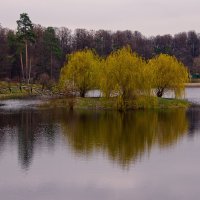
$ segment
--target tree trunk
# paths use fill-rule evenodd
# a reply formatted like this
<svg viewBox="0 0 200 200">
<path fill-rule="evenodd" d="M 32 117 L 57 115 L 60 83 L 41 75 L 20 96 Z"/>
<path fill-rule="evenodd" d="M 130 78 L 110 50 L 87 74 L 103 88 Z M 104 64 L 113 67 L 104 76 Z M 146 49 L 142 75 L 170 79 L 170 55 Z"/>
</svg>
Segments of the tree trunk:
<svg viewBox="0 0 200 200">
<path fill-rule="evenodd" d="M 80 97 L 84 98 L 85 96 L 86 91 L 85 90 L 81 90 L 80 93 Z"/>
<path fill-rule="evenodd" d="M 162 97 L 164 92 L 164 91 L 163 87 L 162 89 L 158 89 L 158 91 L 156 93 L 157 97 Z"/>
<path fill-rule="evenodd" d="M 28 43 L 26 39 L 25 43 L 26 55 L 26 82 L 28 82 Z"/>
<path fill-rule="evenodd" d="M 50 77 L 52 81 L 53 69 L 53 65 L 52 67 L 53 64 L 52 51 L 51 49 L 51 53 L 50 64 L 51 70 Z"/>
<path fill-rule="evenodd" d="M 24 80 L 24 68 L 23 63 L 22 52 L 20 50 L 20 60 L 21 64 L 22 76 L 22 80 Z"/>
<path fill-rule="evenodd" d="M 30 63 L 29 72 L 28 81 L 28 85 L 30 82 L 31 75 L 32 65 L 31 58 L 30 59 Z"/>
</svg>

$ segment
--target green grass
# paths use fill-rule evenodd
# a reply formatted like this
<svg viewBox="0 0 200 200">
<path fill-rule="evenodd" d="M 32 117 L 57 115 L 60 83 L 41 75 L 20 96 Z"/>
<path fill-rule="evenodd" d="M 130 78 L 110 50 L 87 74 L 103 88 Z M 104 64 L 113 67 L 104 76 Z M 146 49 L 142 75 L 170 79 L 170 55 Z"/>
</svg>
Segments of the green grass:
<svg viewBox="0 0 200 200">
<path fill-rule="evenodd" d="M 176 107 L 181 108 L 186 108 L 190 106 L 190 104 L 187 100 L 177 99 L 172 99 L 158 98 L 158 108 L 178 108 Z"/>
<path fill-rule="evenodd" d="M 41 107 L 61 107 L 68 108 L 72 107 L 75 109 L 100 110 L 119 110 L 119 100 L 116 98 L 79 98 L 79 97 L 72 99 L 62 98 L 58 98 L 54 97 L 54 99 L 51 99 L 47 102 L 41 105 Z M 137 100 L 133 100 L 126 102 L 126 110 L 141 109 L 164 109 L 181 107 L 186 108 L 190 105 L 186 100 L 174 99 L 168 99 L 153 97 L 139 96 L 141 97 L 137 97 Z M 42 92 L 42 86 L 38 84 L 26 85 L 28 84 L 21 84 L 22 89 L 20 90 L 20 83 L 14 83 L 0 82 L 0 100 L 7 99 L 15 99 L 32 98 L 38 96 L 45 95 L 45 91 Z M 30 87 L 32 87 L 32 93 L 30 93 Z M 10 85 L 11 90 L 12 91 L 8 90 Z M 48 97 L 48 92 L 47 95 Z"/>
<path fill-rule="evenodd" d="M 69 108 L 72 104 L 74 105 L 74 109 L 91 109 L 93 110 L 112 109 L 114 108 L 115 100 L 113 99 L 109 99 L 109 100 L 105 98 L 80 98 L 78 97 L 73 99 L 71 98 L 57 98 L 51 99 L 47 102 L 43 103 L 45 104 L 40 105 L 40 107 L 46 107 L 50 108 L 57 107 Z"/>
<path fill-rule="evenodd" d="M 5 99 L 15 99 L 31 97 L 38 95 L 40 94 L 37 92 L 41 91 L 41 85 L 35 84 L 27 85 L 29 84 L 21 84 L 21 90 L 20 88 L 20 84 L 18 83 L 11 82 L 11 83 L 1 81 L 0 84 L 0 100 Z M 30 89 L 32 86 L 32 94 L 30 90 Z"/>
<path fill-rule="evenodd" d="M 75 110 L 80 110 L 78 109 L 85 110 L 116 110 L 118 109 L 117 104 L 117 99 L 115 98 L 109 98 L 111 99 L 103 98 L 78 98 L 72 99 L 63 98 L 59 99 L 52 99 L 48 101 L 41 105 L 39 106 L 42 108 L 53 108 L 58 107 L 69 108 L 73 104 Z M 185 100 L 175 99 L 168 99 L 158 98 L 158 99 L 155 97 L 157 103 L 150 103 L 147 105 L 145 105 L 140 102 L 140 104 L 137 104 L 133 102 L 128 102 L 128 109 L 126 110 L 143 109 L 159 109 L 180 108 L 185 108 L 189 107 L 190 104 Z"/>
</svg>

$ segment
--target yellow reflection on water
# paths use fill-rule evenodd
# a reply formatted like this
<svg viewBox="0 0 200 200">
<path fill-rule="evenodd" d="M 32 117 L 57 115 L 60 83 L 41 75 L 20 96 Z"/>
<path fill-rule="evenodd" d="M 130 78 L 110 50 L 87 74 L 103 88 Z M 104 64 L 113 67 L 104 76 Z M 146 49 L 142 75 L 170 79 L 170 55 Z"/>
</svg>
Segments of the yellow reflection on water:
<svg viewBox="0 0 200 200">
<path fill-rule="evenodd" d="M 70 145 L 72 151 L 78 154 L 90 155 L 96 151 L 100 151 L 109 156 L 109 158 L 123 166 L 127 166 L 131 163 L 142 157 L 145 153 L 149 153 L 153 146 L 157 145 L 161 148 L 168 147 L 178 142 L 180 138 L 186 134 L 188 129 L 188 123 L 185 109 L 176 109 L 169 111 L 138 111 L 125 113 L 113 112 L 86 112 L 66 114 L 62 118 L 61 126 L 62 126 L 63 133 Z"/>
</svg>

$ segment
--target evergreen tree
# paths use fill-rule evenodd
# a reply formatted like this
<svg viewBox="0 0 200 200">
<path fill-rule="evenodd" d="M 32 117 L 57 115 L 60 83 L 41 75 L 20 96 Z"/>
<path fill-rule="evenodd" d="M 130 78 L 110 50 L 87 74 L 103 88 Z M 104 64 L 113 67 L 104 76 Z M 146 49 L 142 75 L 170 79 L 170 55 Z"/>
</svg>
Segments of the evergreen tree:
<svg viewBox="0 0 200 200">
<path fill-rule="evenodd" d="M 53 62 L 55 58 L 61 58 L 61 48 L 59 42 L 59 40 L 56 35 L 54 28 L 50 27 L 49 27 L 45 30 L 44 35 L 44 46 L 48 55 L 46 56 L 49 57 L 50 61 L 50 77 L 52 80 L 53 76 Z"/>
<path fill-rule="evenodd" d="M 20 18 L 21 19 L 17 20 L 17 35 L 19 43 L 21 43 L 25 45 L 25 55 L 26 59 L 25 64 L 25 76 L 26 82 L 29 82 L 31 70 L 31 58 L 29 62 L 28 49 L 29 44 L 34 42 L 35 40 L 35 35 L 33 31 L 33 25 L 27 13 L 22 13 L 21 15 L 20 13 Z M 21 59 L 22 61 L 22 51 L 20 54 Z M 23 64 L 22 67 L 23 69 Z"/>
</svg>

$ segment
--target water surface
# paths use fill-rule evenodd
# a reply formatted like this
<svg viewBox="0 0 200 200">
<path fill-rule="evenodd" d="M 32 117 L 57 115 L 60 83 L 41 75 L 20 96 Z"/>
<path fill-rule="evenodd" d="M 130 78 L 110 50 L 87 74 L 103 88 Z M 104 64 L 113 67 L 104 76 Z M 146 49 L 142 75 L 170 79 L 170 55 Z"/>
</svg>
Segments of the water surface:
<svg viewBox="0 0 200 200">
<path fill-rule="evenodd" d="M 67 199 L 74 200 L 114 199 L 121 200 L 128 199 L 153 200 L 157 199 L 172 200 L 176 199 L 189 200 L 198 199 L 200 194 L 199 188 L 200 182 L 200 161 L 199 157 L 200 147 L 200 108 L 194 107 L 187 111 L 182 109 L 154 111 L 135 111 L 124 114 L 116 112 L 89 111 L 69 112 L 63 109 L 50 109 L 38 110 L 31 106 L 26 106 L 28 102 L 17 101 L 13 110 L 8 101 L 5 106 L 1 106 L 0 115 L 0 199 L 5 200 L 63 200 Z M 187 89 L 186 93 L 191 100 L 199 101 L 200 90 Z M 31 101 L 30 105 L 35 104 Z"/>
</svg>

